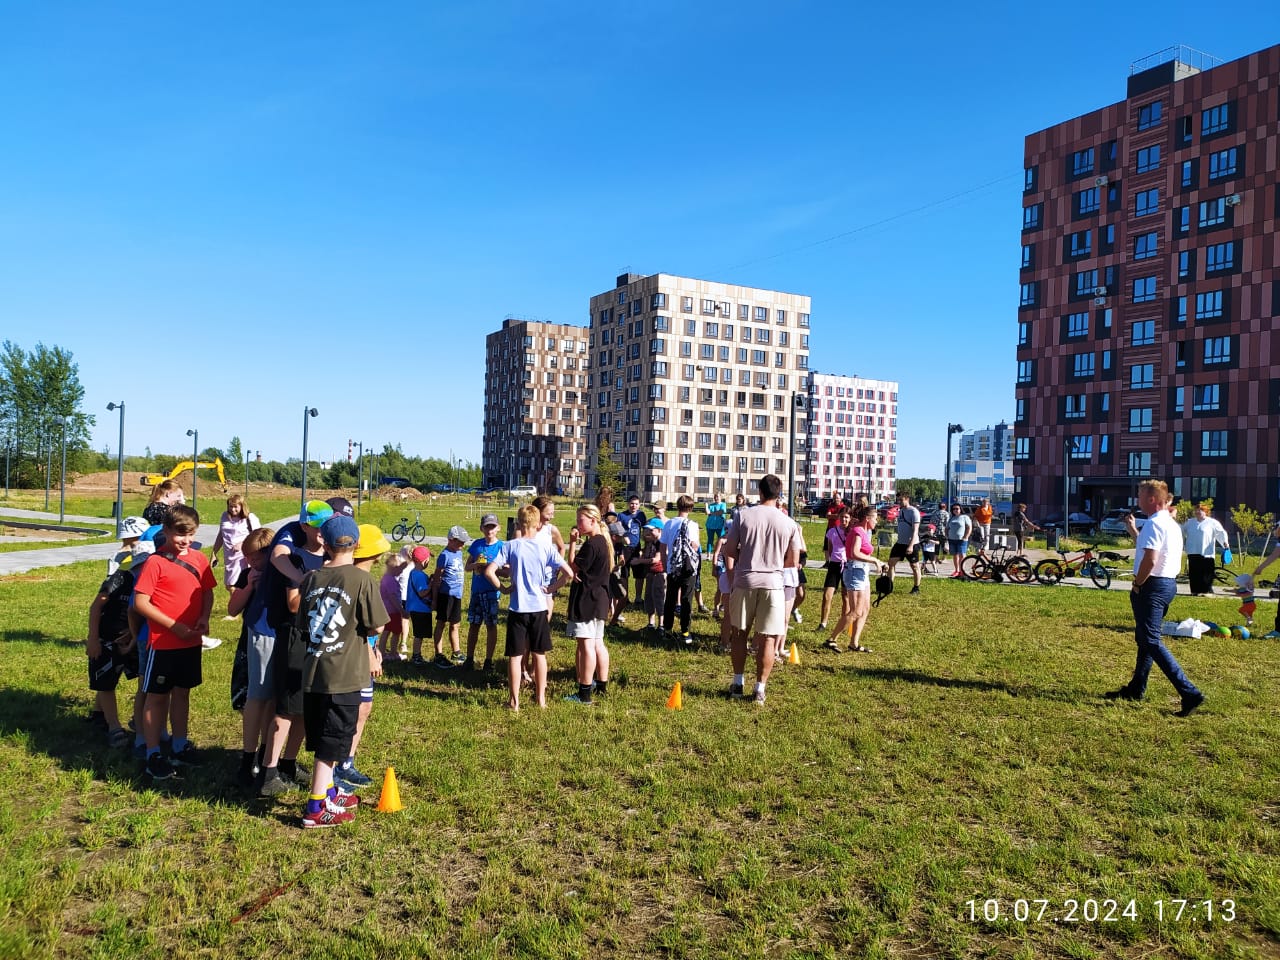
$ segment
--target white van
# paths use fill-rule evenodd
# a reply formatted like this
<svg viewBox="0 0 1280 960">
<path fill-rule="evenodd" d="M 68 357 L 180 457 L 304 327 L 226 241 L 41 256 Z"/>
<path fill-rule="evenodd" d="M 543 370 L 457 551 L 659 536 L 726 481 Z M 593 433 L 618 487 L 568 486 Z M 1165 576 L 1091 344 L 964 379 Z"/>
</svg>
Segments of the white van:
<svg viewBox="0 0 1280 960">
<path fill-rule="evenodd" d="M 514 487 L 509 490 L 509 495 L 518 498 L 535 498 L 538 494 L 537 486 L 529 485 L 522 485 Z"/>
</svg>

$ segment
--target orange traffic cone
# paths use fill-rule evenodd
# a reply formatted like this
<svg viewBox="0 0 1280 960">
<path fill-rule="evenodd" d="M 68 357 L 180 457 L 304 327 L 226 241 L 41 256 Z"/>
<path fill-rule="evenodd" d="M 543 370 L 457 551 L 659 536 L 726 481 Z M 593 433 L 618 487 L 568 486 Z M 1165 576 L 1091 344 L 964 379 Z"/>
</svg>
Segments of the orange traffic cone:
<svg viewBox="0 0 1280 960">
<path fill-rule="evenodd" d="M 793 665 L 799 665 L 801 661 L 798 650 L 798 642 L 793 641 L 791 645 L 789 654 L 787 660 L 788 664 Z"/>
<path fill-rule="evenodd" d="M 682 710 L 682 690 L 680 682 L 676 682 L 666 703 L 667 709 L 678 710 Z"/>
<path fill-rule="evenodd" d="M 380 812 L 397 812 L 403 809 L 394 767 L 388 767 L 385 777 L 379 801 L 376 808 Z"/>
</svg>

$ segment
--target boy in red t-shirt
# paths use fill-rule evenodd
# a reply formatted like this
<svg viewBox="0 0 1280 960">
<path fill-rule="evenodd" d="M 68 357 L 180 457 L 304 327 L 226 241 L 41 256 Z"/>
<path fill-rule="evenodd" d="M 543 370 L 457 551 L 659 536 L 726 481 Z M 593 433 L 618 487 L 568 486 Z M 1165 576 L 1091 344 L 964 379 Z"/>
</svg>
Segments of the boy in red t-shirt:
<svg viewBox="0 0 1280 960">
<path fill-rule="evenodd" d="M 160 740 L 166 717 L 172 722 L 172 760 L 191 764 L 196 754 L 188 738 L 190 689 L 201 684 L 201 640 L 208 627 L 216 582 L 207 559 L 200 551 L 191 549 L 199 522 L 198 512 L 184 505 L 173 505 L 164 522 L 164 541 L 140 572 L 135 589 L 135 610 L 149 622 L 148 644 L 141 658 L 141 686 L 146 695 L 143 710 L 143 725 L 147 752 L 145 772 L 154 782 L 175 776 L 173 764 L 160 753 Z"/>
</svg>

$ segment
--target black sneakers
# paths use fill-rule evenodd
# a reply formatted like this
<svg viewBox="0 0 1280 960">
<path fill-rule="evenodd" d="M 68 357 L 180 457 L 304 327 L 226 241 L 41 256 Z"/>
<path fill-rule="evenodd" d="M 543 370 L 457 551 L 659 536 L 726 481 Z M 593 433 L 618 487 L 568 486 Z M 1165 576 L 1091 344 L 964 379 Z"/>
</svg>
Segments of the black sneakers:
<svg viewBox="0 0 1280 960">
<path fill-rule="evenodd" d="M 1205 700 L 1204 694 L 1198 691 L 1194 693 L 1183 697 L 1181 703 L 1181 709 L 1175 712 L 1175 716 L 1182 717 L 1190 716 Z"/>
<path fill-rule="evenodd" d="M 175 769 L 171 762 L 160 753 L 149 755 L 145 765 L 145 773 L 153 782 L 157 782 L 172 779 L 177 775 Z"/>
</svg>

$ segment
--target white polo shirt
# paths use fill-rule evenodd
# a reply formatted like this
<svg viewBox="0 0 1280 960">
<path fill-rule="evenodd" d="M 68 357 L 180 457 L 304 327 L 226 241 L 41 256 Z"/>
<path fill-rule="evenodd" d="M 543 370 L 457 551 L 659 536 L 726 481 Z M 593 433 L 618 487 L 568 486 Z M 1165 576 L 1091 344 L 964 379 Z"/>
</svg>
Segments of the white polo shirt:
<svg viewBox="0 0 1280 960">
<path fill-rule="evenodd" d="M 1183 549 L 1183 537 L 1182 530 L 1166 509 L 1161 508 L 1154 513 L 1139 533 L 1136 543 L 1134 569 L 1135 576 L 1146 551 L 1155 551 L 1156 561 L 1150 575 L 1155 577 L 1174 578 L 1180 573 Z"/>
</svg>

